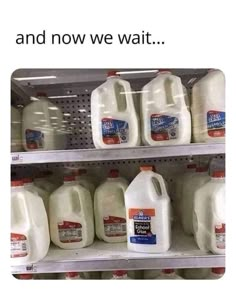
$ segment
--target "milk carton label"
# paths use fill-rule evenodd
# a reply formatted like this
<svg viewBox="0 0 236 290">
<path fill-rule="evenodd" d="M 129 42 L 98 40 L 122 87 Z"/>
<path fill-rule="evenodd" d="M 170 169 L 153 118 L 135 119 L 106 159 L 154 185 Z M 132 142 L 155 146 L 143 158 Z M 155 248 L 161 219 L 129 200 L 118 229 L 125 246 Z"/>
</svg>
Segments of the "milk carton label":
<svg viewBox="0 0 236 290">
<path fill-rule="evenodd" d="M 24 257 L 28 255 L 28 248 L 27 244 L 28 244 L 26 236 L 22 235 L 23 234 L 11 233 L 11 258 L 13 258 Z"/>
<path fill-rule="evenodd" d="M 215 228 L 216 243 L 216 247 L 220 249 L 225 249 L 225 224 L 219 224 L 221 225 L 216 225 Z"/>
<path fill-rule="evenodd" d="M 155 216 L 155 209 L 136 209 L 130 208 L 129 211 L 129 219 L 131 219 L 133 223 L 133 229 L 134 235 L 130 237 L 130 243 L 141 244 L 152 244 L 152 245 L 157 243 L 156 238 L 156 234 L 152 233 L 151 224 L 152 220 Z"/>
<path fill-rule="evenodd" d="M 211 137 L 224 137 L 225 135 L 225 112 L 211 110 L 207 112 L 207 121 L 208 135 Z"/>
<path fill-rule="evenodd" d="M 103 142 L 108 145 L 116 144 L 127 143 L 129 140 L 129 126 L 127 122 L 126 121 L 118 120 L 110 118 L 103 118 L 102 121 L 102 132 Z"/>
<path fill-rule="evenodd" d="M 125 236 L 126 234 L 126 219 L 124 218 L 112 216 L 107 216 L 103 218 L 104 227 L 104 231 L 106 236 L 111 237 Z"/>
<path fill-rule="evenodd" d="M 59 238 L 62 243 L 66 243 L 81 242 L 82 240 L 82 225 L 79 223 L 67 221 L 62 221 L 64 222 L 58 223 L 58 228 Z"/>
<path fill-rule="evenodd" d="M 178 118 L 166 115 L 156 114 L 152 114 L 150 119 L 151 125 L 151 136 L 154 141 L 163 141 L 167 140 L 176 139 L 178 138 L 178 134 L 179 122 Z"/>
<path fill-rule="evenodd" d="M 40 131 L 39 131 L 28 129 L 25 130 L 26 145 L 28 149 L 40 149 L 44 147 L 44 134 Z"/>
</svg>

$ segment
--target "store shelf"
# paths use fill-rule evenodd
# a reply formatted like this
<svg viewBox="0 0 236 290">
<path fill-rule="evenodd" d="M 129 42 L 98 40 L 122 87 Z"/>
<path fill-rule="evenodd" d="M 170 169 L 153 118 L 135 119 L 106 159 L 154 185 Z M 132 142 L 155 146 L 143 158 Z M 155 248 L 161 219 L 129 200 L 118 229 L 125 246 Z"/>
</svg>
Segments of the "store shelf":
<svg viewBox="0 0 236 290">
<path fill-rule="evenodd" d="M 11 165 L 21 164 L 46 163 L 69 162 L 84 162 L 95 161 L 118 160 L 129 159 L 152 158 L 179 156 L 199 155 L 216 154 L 225 154 L 225 144 L 221 143 L 215 144 L 197 144 L 193 143 L 188 145 L 166 146 L 160 146 L 156 147 L 147 146 L 143 146 L 131 148 L 113 149 L 84 149 L 66 150 L 31 152 L 16 152 L 11 154 Z"/>
<path fill-rule="evenodd" d="M 192 237 L 184 235 L 181 230 L 176 230 L 173 235 L 173 240 L 171 249 L 168 252 L 160 254 L 149 254 L 132 252 L 128 251 L 126 243 L 122 243 L 110 244 L 99 241 L 95 241 L 94 244 L 89 247 L 77 250 L 62 250 L 52 245 L 47 256 L 40 262 L 32 265 L 24 266 L 13 266 L 11 270 L 13 274 L 30 272 L 41 273 L 75 271 L 101 271 L 119 269 L 147 269 L 170 268 L 174 268 L 225 267 L 225 255 L 215 255 L 203 252 L 198 249 Z"/>
</svg>

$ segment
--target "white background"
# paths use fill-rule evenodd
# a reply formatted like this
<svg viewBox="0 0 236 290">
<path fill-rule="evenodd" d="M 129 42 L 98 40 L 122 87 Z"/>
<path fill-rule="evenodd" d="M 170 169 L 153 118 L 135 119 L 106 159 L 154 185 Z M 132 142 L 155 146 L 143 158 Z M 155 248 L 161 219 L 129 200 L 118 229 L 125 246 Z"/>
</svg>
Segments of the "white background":
<svg viewBox="0 0 236 290">
<path fill-rule="evenodd" d="M 197 289 L 201 287 L 208 286 L 220 289 L 234 280 L 236 271 L 235 254 L 236 244 L 235 237 L 236 205 L 235 178 L 236 174 L 235 153 L 235 140 L 236 130 L 235 125 L 236 100 L 235 41 L 235 18 L 233 5 L 234 1 L 201 0 L 195 1 L 191 0 L 133 1 L 105 1 L 101 0 L 93 1 L 88 0 L 80 1 L 52 1 L 47 0 L 33 1 L 20 0 L 22 1 L 1 1 L 0 34 L 1 41 L 0 52 L 0 81 L 1 87 L 0 94 L 1 98 L 0 115 L 0 155 L 1 174 L 0 183 L 1 194 L 0 209 L 0 282 L 6 281 L 8 286 L 19 287 L 26 289 L 37 289 L 57 287 L 61 289 L 72 282 L 64 281 L 18 281 L 11 277 L 9 263 L 10 181 L 10 75 L 17 68 L 113 68 L 117 67 L 134 68 L 150 67 L 179 68 L 219 68 L 225 72 L 227 84 L 227 218 L 227 271 L 223 279 L 216 281 L 158 281 L 132 281 L 132 285 L 128 284 L 129 287 L 137 287 L 143 283 L 141 287 L 157 287 L 155 283 L 162 287 L 179 287 L 183 289 Z M 49 33 L 112 33 L 139 33 L 143 30 L 148 31 L 152 34 L 155 40 L 165 40 L 165 46 L 145 45 L 128 46 L 112 45 L 69 45 L 53 46 L 49 44 L 41 46 L 37 45 L 20 46 L 15 44 L 16 33 L 39 33 L 44 29 Z M 88 281 L 82 281 L 84 287 L 118 288 L 122 282 L 103 281 L 98 286 L 98 281 Z M 77 282 L 73 287 L 80 287 Z"/>
</svg>

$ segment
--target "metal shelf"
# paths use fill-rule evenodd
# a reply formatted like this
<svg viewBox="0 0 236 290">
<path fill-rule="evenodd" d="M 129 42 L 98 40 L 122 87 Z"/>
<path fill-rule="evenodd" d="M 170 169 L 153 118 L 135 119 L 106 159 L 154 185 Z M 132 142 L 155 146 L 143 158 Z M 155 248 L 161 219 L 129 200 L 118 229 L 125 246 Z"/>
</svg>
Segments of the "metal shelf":
<svg viewBox="0 0 236 290">
<path fill-rule="evenodd" d="M 215 255 L 200 251 L 195 244 L 193 237 L 187 236 L 179 229 L 174 231 L 173 236 L 172 247 L 168 252 L 160 254 L 151 254 L 139 253 L 128 251 L 126 243 L 120 243 L 112 244 L 96 241 L 89 247 L 77 250 L 63 250 L 51 245 L 48 255 L 41 261 L 35 264 L 26 266 L 12 266 L 11 270 L 13 274 L 30 272 L 39 273 L 56 273 L 70 271 L 102 271 L 120 269 L 128 270 L 131 269 L 145 269 L 178 268 L 198 268 L 225 267 L 225 255 Z"/>
<path fill-rule="evenodd" d="M 149 158 L 153 158 L 182 156 L 197 155 L 220 154 L 225 154 L 225 144 L 221 143 L 215 144 L 216 143 L 202 144 L 193 143 L 187 145 L 165 146 L 152 147 L 150 146 L 143 146 L 131 148 L 113 149 L 86 149 L 64 150 L 32 152 L 17 152 L 11 153 L 11 165 L 24 164 L 32 164 L 36 163 L 40 164 L 45 163 L 73 162 L 105 161 L 110 160 L 138 159 Z"/>
</svg>

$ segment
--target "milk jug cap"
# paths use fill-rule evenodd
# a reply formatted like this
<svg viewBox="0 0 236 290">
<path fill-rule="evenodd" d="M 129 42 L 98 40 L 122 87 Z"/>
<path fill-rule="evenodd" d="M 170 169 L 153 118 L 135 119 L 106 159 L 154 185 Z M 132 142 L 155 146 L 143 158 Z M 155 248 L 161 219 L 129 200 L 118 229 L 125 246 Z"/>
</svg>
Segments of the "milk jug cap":
<svg viewBox="0 0 236 290">
<path fill-rule="evenodd" d="M 212 273 L 219 274 L 224 274 L 225 272 L 225 268 L 223 267 L 220 267 L 216 268 L 212 268 L 211 272 L 212 270 Z"/>
<path fill-rule="evenodd" d="M 119 177 L 119 170 L 115 169 L 111 169 L 108 176 L 110 177 L 108 178 L 115 178 Z"/>
<path fill-rule="evenodd" d="M 33 274 L 19 274 L 19 279 L 33 279 Z"/>
<path fill-rule="evenodd" d="M 75 181 L 75 176 L 73 175 L 66 175 L 68 176 L 64 176 L 64 182 L 68 182 Z"/>
<path fill-rule="evenodd" d="M 150 165 L 142 165 L 144 166 L 140 166 L 140 171 L 153 171 L 154 170 L 154 166 Z"/>
<path fill-rule="evenodd" d="M 120 75 L 119 76 L 118 71 L 114 70 L 109 71 L 107 73 L 107 77 L 115 77 L 113 76 L 119 77 Z"/>
<path fill-rule="evenodd" d="M 11 185 L 12 187 L 23 186 L 24 185 L 23 180 L 13 180 L 15 181 L 11 181 Z"/>
<path fill-rule="evenodd" d="M 174 273 L 174 269 L 163 269 L 162 272 L 166 274 L 169 274 Z"/>
<path fill-rule="evenodd" d="M 221 170 L 217 170 L 219 171 L 213 171 L 212 176 L 214 178 L 224 178 L 225 176 L 225 171 Z"/>
<path fill-rule="evenodd" d="M 66 272 L 66 277 L 71 278 L 77 277 L 80 276 L 78 272 Z"/>
<path fill-rule="evenodd" d="M 113 275 L 115 275 L 119 277 L 123 277 L 122 276 L 127 274 L 127 271 L 123 270 L 115 270 L 117 271 L 113 271 Z"/>
</svg>

